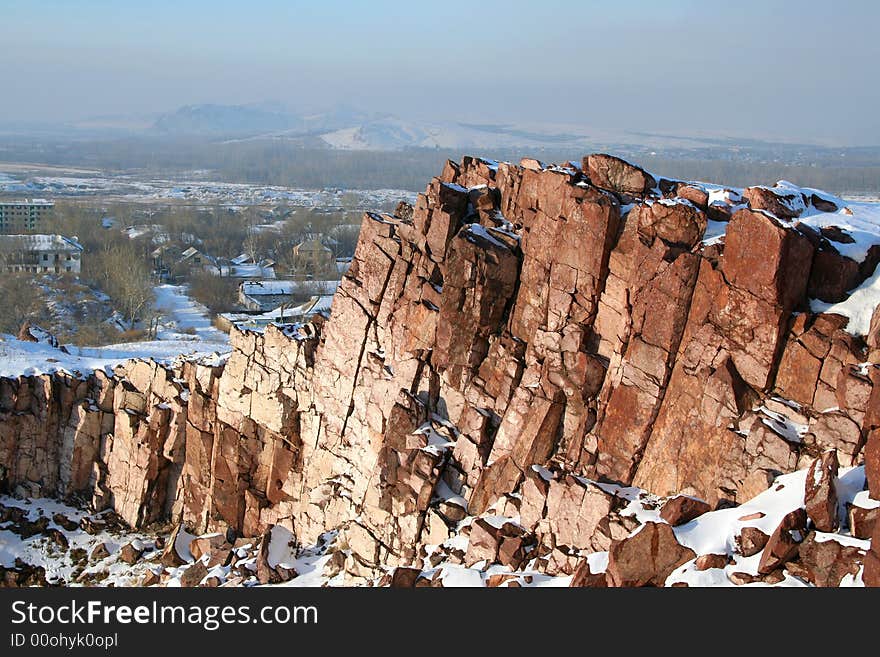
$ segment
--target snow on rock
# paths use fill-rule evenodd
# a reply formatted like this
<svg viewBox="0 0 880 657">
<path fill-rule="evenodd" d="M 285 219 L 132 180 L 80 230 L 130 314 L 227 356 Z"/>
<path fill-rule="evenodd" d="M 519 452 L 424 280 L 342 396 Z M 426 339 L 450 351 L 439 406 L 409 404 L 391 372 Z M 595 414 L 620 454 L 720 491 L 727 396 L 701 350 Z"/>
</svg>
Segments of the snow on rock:
<svg viewBox="0 0 880 657">
<path fill-rule="evenodd" d="M 875 309 L 880 303 L 880 266 L 872 276 L 866 280 L 859 287 L 852 291 L 847 299 L 838 303 L 827 303 L 815 299 L 811 300 L 811 311 L 818 313 L 831 313 L 845 316 L 850 319 L 845 329 L 854 335 L 865 336 L 869 333 L 871 319 Z"/>
</svg>

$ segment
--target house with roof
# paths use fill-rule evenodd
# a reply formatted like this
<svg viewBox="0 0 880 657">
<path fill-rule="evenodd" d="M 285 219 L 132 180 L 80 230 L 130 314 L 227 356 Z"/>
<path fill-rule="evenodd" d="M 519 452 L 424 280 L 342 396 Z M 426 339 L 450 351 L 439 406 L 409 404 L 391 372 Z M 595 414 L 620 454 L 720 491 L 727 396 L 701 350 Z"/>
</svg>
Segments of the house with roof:
<svg viewBox="0 0 880 657">
<path fill-rule="evenodd" d="M 203 267 L 207 264 L 211 264 L 211 259 L 196 248 L 191 246 L 180 253 L 179 264 L 189 267 Z"/>
<path fill-rule="evenodd" d="M 307 272 L 314 275 L 335 271 L 335 256 L 331 248 L 325 245 L 319 237 L 312 237 L 299 243 L 293 247 L 293 261 L 295 269 L 301 272 Z"/>
<path fill-rule="evenodd" d="M 78 275 L 81 270 L 83 247 L 75 237 L 67 237 L 55 234 L 27 234 L 25 235 L 0 235 L 0 271 L 8 273 L 69 273 Z"/>
<path fill-rule="evenodd" d="M 260 330 L 271 324 L 286 324 L 307 322 L 314 316 L 319 314 L 329 318 L 334 295 L 315 295 L 300 303 L 282 304 L 265 312 L 257 313 L 225 313 L 218 316 L 222 327 L 228 330 L 234 325 L 239 328 L 255 329 Z"/>
<path fill-rule="evenodd" d="M 259 312 L 268 312 L 283 305 L 292 306 L 303 302 L 313 297 L 326 296 L 333 296 L 339 284 L 339 280 L 284 280 L 262 279 L 242 282 L 239 287 L 239 304 L 250 311 Z"/>
</svg>

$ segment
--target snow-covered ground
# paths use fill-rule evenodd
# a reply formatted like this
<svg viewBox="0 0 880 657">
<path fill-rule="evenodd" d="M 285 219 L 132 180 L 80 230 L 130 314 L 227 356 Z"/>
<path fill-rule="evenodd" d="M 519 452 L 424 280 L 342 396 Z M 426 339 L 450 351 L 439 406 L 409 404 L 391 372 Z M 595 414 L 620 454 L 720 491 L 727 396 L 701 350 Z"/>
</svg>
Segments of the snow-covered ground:
<svg viewBox="0 0 880 657">
<path fill-rule="evenodd" d="M 0 335 L 0 376 L 36 375 L 58 371 L 65 371 L 83 377 L 96 370 L 112 371 L 113 367 L 132 359 L 149 359 L 169 363 L 182 358 L 209 358 L 218 361 L 230 352 L 228 335 L 212 326 L 207 309 L 186 296 L 184 288 L 180 286 L 161 285 L 156 288 L 157 307 L 163 314 L 156 340 L 115 344 L 95 347 L 79 347 L 64 344 L 62 350 L 43 342 L 28 342 L 19 340 L 10 335 Z"/>
<path fill-rule="evenodd" d="M 192 299 L 187 295 L 185 286 L 166 285 L 155 286 L 154 291 L 156 296 L 155 307 L 162 315 L 157 338 L 162 341 L 173 340 L 179 341 L 188 339 L 223 345 L 228 344 L 228 335 L 217 329 L 212 324 L 208 309 Z"/>
<path fill-rule="evenodd" d="M 197 180 L 141 179 L 132 175 L 101 172 L 94 175 L 75 174 L 58 171 L 43 171 L 39 166 L 32 170 L 10 169 L 11 165 L 0 164 L 0 171 L 5 171 L 0 178 L 0 192 L 25 196 L 72 197 L 92 196 L 113 197 L 118 200 L 142 202 L 151 201 L 179 201 L 212 204 L 216 203 L 237 206 L 272 203 L 283 203 L 295 206 L 317 208 L 339 208 L 353 206 L 352 209 L 371 210 L 390 207 L 403 199 L 413 203 L 417 194 L 409 191 L 390 189 L 366 190 L 351 190 L 338 188 L 310 189 Z"/>
<path fill-rule="evenodd" d="M 160 555 L 154 539 L 140 532 L 132 532 L 112 521 L 112 516 L 105 513 L 91 514 L 54 500 L 41 498 L 22 500 L 0 495 L 0 510 L 4 515 L 11 509 L 22 509 L 25 521 L 0 522 L 0 567 L 13 568 L 17 558 L 27 564 L 44 568 L 47 584 L 64 584 L 76 586 L 78 577 L 101 585 L 136 586 L 144 573 Z M 119 559 L 119 548 L 129 543 L 144 551 L 143 559 L 137 564 L 128 564 Z M 108 555 L 97 554 L 92 558 L 93 551 L 103 543 Z M 32 536 L 26 535 L 35 530 Z M 85 531 L 86 526 L 92 533 Z"/>
<path fill-rule="evenodd" d="M 44 518 L 42 529 L 29 536 L 22 536 L 22 522 L 0 522 L 0 567 L 13 567 L 16 558 L 46 569 L 46 580 L 71 582 L 80 572 L 99 573 L 99 585 L 135 585 L 149 569 L 167 586 L 179 586 L 186 570 L 196 564 L 188 545 L 195 537 L 181 530 L 174 541 L 183 565 L 165 567 L 160 564 L 156 537 L 142 532 L 129 532 L 119 528 L 110 515 L 90 514 L 49 499 L 20 500 L 0 496 L 0 507 L 19 507 L 27 513 L 24 526 Z M 746 557 L 740 554 L 736 539 L 745 527 L 755 527 L 770 536 L 787 513 L 804 507 L 804 489 L 807 469 L 778 477 L 768 490 L 740 506 L 708 512 L 687 523 L 673 528 L 677 541 L 700 555 L 714 554 L 729 558 L 727 566 L 696 570 L 694 559 L 680 566 L 666 579 L 666 586 L 684 583 L 690 586 L 735 586 L 732 574 L 757 575 L 761 553 Z M 535 570 L 534 560 L 517 570 L 479 562 L 469 567 L 454 559 L 433 557 L 467 551 L 469 540 L 467 529 L 475 518 L 462 519 L 454 536 L 427 554 L 421 576 L 449 587 L 513 586 L 530 587 L 565 587 L 571 584 L 572 576 L 551 576 Z M 343 562 L 349 553 L 337 540 L 336 532 L 327 532 L 314 546 L 298 547 L 291 532 L 280 526 L 273 527 L 266 560 L 270 567 L 296 573 L 282 586 L 346 586 Z M 216 578 L 216 584 L 252 586 L 258 584 L 256 562 L 259 551 L 259 538 L 234 548 L 231 560 L 223 565 L 209 565 L 210 554 L 200 558 L 208 567 L 201 578 Z M 664 500 L 637 488 L 600 484 L 603 489 L 629 503 L 620 513 L 639 522 L 629 536 L 639 533 L 646 522 L 665 523 L 658 512 Z M 842 468 L 837 486 L 840 516 L 844 520 L 848 503 L 871 509 L 880 504 L 866 497 L 864 467 Z M 853 538 L 844 525 L 836 533 L 816 533 L 817 542 L 834 541 L 863 550 L 870 550 L 870 541 Z M 807 587 L 812 584 L 786 570 L 778 582 L 753 581 L 749 586 Z M 119 548 L 132 541 L 145 552 L 133 567 L 121 561 Z M 104 543 L 110 555 L 83 562 L 70 552 L 77 547 L 89 553 L 100 543 Z M 608 564 L 608 552 L 597 552 L 585 556 L 593 573 L 605 572 Z M 109 522 L 107 528 L 90 534 L 82 531 L 83 519 L 103 519 Z M 494 516 L 491 508 L 482 517 L 491 524 L 519 523 L 519 517 Z M 63 534 L 70 549 L 59 549 L 58 541 L 49 540 L 48 535 L 53 529 Z M 845 576 L 840 586 L 863 586 L 861 569 L 856 576 Z M 58 523 L 67 519 L 82 525 L 71 530 Z"/>
<path fill-rule="evenodd" d="M 45 343 L 36 343 L 21 341 L 10 335 L 0 334 L 0 376 L 11 377 L 34 375 L 63 371 L 79 376 L 87 376 L 95 370 L 103 370 L 109 373 L 116 366 L 132 359 L 152 359 L 158 362 L 170 363 L 180 358 L 209 358 L 220 361 L 229 351 L 229 347 L 217 342 L 206 342 L 198 340 L 163 340 L 123 343 L 97 347 L 85 347 L 65 346 L 66 352 Z"/>
</svg>

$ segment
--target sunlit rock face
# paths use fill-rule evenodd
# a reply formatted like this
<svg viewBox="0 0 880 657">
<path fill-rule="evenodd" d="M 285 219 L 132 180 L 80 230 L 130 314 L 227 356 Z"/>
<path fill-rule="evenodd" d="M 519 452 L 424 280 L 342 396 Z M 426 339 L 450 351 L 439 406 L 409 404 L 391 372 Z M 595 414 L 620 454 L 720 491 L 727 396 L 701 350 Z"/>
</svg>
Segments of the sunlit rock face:
<svg viewBox="0 0 880 657">
<path fill-rule="evenodd" d="M 412 207 L 400 207 L 395 215 L 365 214 L 355 256 L 335 296 L 330 318 L 257 332 L 232 330 L 232 354 L 224 364 L 130 362 L 109 376 L 99 372 L 83 379 L 59 374 L 0 380 L 0 462 L 3 487 L 21 494 L 88 498 L 96 509 L 112 508 L 133 528 L 168 518 L 194 531 L 260 536 L 273 526 L 285 527 L 303 544 L 314 544 L 324 532 L 335 529 L 361 568 L 414 565 L 430 546 L 452 537 L 461 518 L 490 511 L 518 519 L 516 527 L 480 525 L 468 557 L 521 563 L 527 546 L 546 571 L 573 574 L 583 553 L 612 549 L 613 583 L 656 582 L 657 572 L 630 572 L 641 544 L 618 545 L 632 528 L 618 515 L 619 499 L 601 484 L 634 485 L 661 496 L 683 493 L 720 506 L 742 503 L 767 488 L 773 476 L 806 467 L 830 449 L 842 468 L 866 462 L 871 496 L 880 498 L 880 400 L 876 330 L 857 336 L 843 314 L 817 313 L 815 300 L 836 302 L 872 276 L 876 249 L 846 250 L 845 203 L 824 193 L 792 187 L 734 189 L 665 179 L 610 155 L 590 155 L 579 165 L 548 166 L 531 159 L 517 165 L 472 158 L 448 164 Z M 666 555 L 651 554 L 666 575 L 691 552 L 673 545 Z M 675 538 L 662 528 L 652 528 L 668 547 Z M 841 279 L 840 258 L 852 263 Z M 577 581 L 593 581 L 587 568 Z"/>
</svg>

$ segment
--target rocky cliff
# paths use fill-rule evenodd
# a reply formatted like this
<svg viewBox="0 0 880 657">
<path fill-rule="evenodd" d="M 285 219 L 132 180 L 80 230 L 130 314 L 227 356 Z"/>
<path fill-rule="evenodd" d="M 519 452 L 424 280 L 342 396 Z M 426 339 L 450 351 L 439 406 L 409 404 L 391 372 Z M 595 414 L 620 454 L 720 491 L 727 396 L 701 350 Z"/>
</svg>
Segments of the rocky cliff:
<svg viewBox="0 0 880 657">
<path fill-rule="evenodd" d="M 365 214 L 353 263 L 336 294 L 330 319 L 258 332 L 232 331 L 232 354 L 223 365 L 188 362 L 174 368 L 140 360 L 83 378 L 60 374 L 0 380 L 0 482 L 23 496 L 87 497 L 95 509 L 114 509 L 132 528 L 171 518 L 193 531 L 259 536 L 274 526 L 287 528 L 301 545 L 315 545 L 331 530 L 347 552 L 354 578 L 369 579 L 383 567 L 416 565 L 467 526 L 466 560 L 517 566 L 529 559 L 538 572 L 574 574 L 586 554 L 610 551 L 613 559 L 603 584 L 659 583 L 628 579 L 626 550 L 667 545 L 658 573 L 696 556 L 657 522 L 629 537 L 634 525 L 621 511 L 628 489 L 705 500 L 700 512 L 742 504 L 766 490 L 777 475 L 824 463 L 834 486 L 838 468 L 865 464 L 870 497 L 880 499 L 880 358 L 877 330 L 848 333 L 845 315 L 813 312 L 816 300 L 838 303 L 873 274 L 880 248 L 846 249 L 855 239 L 839 226 L 848 209 L 838 198 L 788 185 L 739 190 L 661 179 L 610 155 L 590 155 L 581 162 L 549 167 L 531 159 L 515 165 L 470 158 L 448 164 L 413 207 L 402 205 L 394 215 Z M 588 568 L 578 570 L 581 583 L 593 576 Z M 818 522 L 812 513 L 802 529 Z"/>
</svg>

